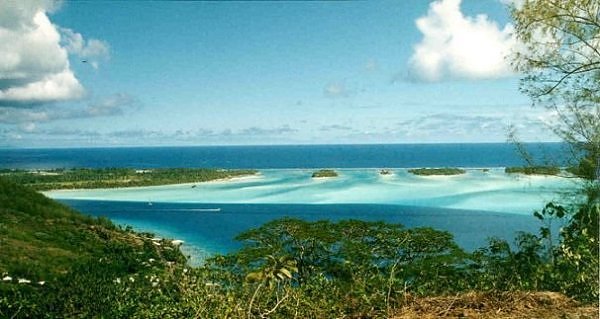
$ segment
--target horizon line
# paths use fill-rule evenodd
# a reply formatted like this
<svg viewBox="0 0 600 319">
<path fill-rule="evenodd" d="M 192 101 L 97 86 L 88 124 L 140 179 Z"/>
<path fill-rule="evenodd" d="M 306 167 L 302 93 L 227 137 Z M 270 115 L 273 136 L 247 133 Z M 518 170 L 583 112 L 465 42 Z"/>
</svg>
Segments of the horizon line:
<svg viewBox="0 0 600 319">
<path fill-rule="evenodd" d="M 275 144 L 216 144 L 194 145 L 109 145 L 72 146 L 27 147 L 11 146 L 0 146 L 0 150 L 24 150 L 47 149 L 90 149 L 113 148 L 188 148 L 203 147 L 207 148 L 232 147 L 280 147 L 327 146 L 367 146 L 400 145 L 435 145 L 480 144 L 516 144 L 513 142 L 505 141 L 503 142 L 415 142 L 393 143 L 321 143 Z M 523 141 L 522 144 L 564 144 L 564 141 Z"/>
</svg>

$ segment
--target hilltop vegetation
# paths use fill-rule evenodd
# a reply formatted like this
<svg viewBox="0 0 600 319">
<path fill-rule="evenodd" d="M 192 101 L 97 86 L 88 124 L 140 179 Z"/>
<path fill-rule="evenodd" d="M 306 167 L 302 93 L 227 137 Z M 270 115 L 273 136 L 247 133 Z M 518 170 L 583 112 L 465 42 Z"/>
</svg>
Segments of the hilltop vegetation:
<svg viewBox="0 0 600 319">
<path fill-rule="evenodd" d="M 88 168 L 80 168 L 76 169 L 30 170 L 11 170 L 5 169 L 0 171 L 0 176 L 17 183 L 38 190 L 89 188 L 104 188 L 150 186 L 174 184 L 203 182 L 255 174 L 256 170 L 227 170 L 200 168 L 165 168 L 149 169 L 109 168 L 92 169 Z"/>
</svg>

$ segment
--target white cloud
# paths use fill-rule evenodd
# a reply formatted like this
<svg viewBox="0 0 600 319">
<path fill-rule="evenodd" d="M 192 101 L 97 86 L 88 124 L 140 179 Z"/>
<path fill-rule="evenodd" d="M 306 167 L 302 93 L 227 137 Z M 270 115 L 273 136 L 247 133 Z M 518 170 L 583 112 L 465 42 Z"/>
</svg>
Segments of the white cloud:
<svg viewBox="0 0 600 319">
<path fill-rule="evenodd" d="M 70 53 L 92 58 L 108 57 L 108 46 L 103 41 L 92 39 L 86 42 L 81 35 L 68 29 L 62 29 L 64 35 L 68 33 L 70 37 L 65 36 L 66 45 L 62 46 L 60 28 L 51 23 L 47 15 L 58 7 L 59 1 L 45 0 L 1 0 L 0 5 L 0 107 L 16 107 L 29 106 L 76 99 L 84 96 L 85 90 L 74 74 L 70 67 L 68 58 Z"/>
<path fill-rule="evenodd" d="M 62 39 L 66 49 L 71 54 L 76 55 L 88 62 L 96 69 L 98 68 L 99 60 L 109 58 L 109 45 L 104 41 L 96 39 L 91 39 L 85 40 L 81 34 L 67 28 L 59 28 L 62 35 Z"/>
<path fill-rule="evenodd" d="M 0 3 L 0 28 L 5 28 L 12 29 L 31 24 L 31 19 L 38 11 L 51 12 L 55 11 L 61 5 L 61 1 L 57 0 L 2 0 Z"/>
<path fill-rule="evenodd" d="M 25 123 L 20 126 L 21 130 L 25 132 L 33 132 L 36 128 L 36 124 L 31 122 L 27 123 Z"/>
<path fill-rule="evenodd" d="M 94 103 L 92 103 L 82 112 L 81 117 L 115 116 L 124 114 L 126 109 L 134 108 L 139 105 L 139 101 L 135 98 L 127 94 L 122 93 L 118 93 L 104 98 Z"/>
<path fill-rule="evenodd" d="M 416 78 L 428 81 L 437 81 L 446 78 L 487 79 L 512 75 L 512 69 L 506 58 L 515 44 L 512 25 L 508 24 L 501 28 L 493 21 L 483 14 L 472 17 L 464 16 L 460 10 L 461 0 L 439 0 L 430 4 L 428 14 L 416 20 L 417 27 L 423 35 L 422 41 L 415 45 L 413 54 L 410 60 L 411 71 Z"/>
<path fill-rule="evenodd" d="M 554 120 L 556 115 L 553 111 L 544 109 L 533 110 L 529 109 L 525 112 L 516 110 L 512 112 L 484 112 L 477 114 L 442 113 L 422 115 L 397 123 L 397 129 L 405 137 L 414 140 L 427 140 L 434 139 L 434 141 L 460 139 L 464 141 L 476 141 L 480 138 L 486 138 L 492 141 L 500 141 L 506 138 L 510 127 L 516 128 L 525 140 L 532 141 L 542 139 L 548 141 L 556 140 L 556 137 L 547 124 Z M 523 108 L 530 108 L 524 104 Z"/>
<path fill-rule="evenodd" d="M 74 75 L 72 71 L 66 69 L 58 73 L 50 74 L 46 75 L 39 79 L 20 85 L 10 86 L 0 91 L 0 102 L 14 104 L 39 104 L 56 101 L 73 99 L 81 97 L 84 93 L 84 89 Z"/>
<path fill-rule="evenodd" d="M 350 93 L 345 84 L 340 82 L 334 82 L 327 84 L 324 88 L 324 95 L 327 97 L 334 98 L 347 97 L 351 94 Z"/>
<path fill-rule="evenodd" d="M 62 106 L 56 106 L 50 107 L 42 105 L 34 108 L 14 107 L 4 107 L 0 108 L 0 123 L 18 125 L 21 127 L 30 123 L 43 123 L 53 121 L 69 119 L 78 119 L 98 117 L 107 117 L 123 115 L 132 110 L 137 109 L 140 105 L 139 101 L 135 98 L 127 94 L 120 93 L 103 97 L 97 100 L 90 101 L 85 107 L 78 105 L 68 107 Z"/>
</svg>

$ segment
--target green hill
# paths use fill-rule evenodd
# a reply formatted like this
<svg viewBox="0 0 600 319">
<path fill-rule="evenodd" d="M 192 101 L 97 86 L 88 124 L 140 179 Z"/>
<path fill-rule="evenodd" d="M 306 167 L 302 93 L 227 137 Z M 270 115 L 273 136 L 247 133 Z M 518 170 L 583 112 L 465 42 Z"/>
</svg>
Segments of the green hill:
<svg viewBox="0 0 600 319">
<path fill-rule="evenodd" d="M 109 317 L 119 295 L 115 282 L 141 277 L 154 273 L 161 273 L 169 266 L 185 264 L 185 257 L 168 242 L 152 240 L 152 234 L 141 234 L 118 228 L 109 221 L 85 216 L 30 189 L 0 178 L 0 300 L 0 317 L 53 317 L 52 313 L 70 317 L 92 317 L 101 314 Z"/>
</svg>

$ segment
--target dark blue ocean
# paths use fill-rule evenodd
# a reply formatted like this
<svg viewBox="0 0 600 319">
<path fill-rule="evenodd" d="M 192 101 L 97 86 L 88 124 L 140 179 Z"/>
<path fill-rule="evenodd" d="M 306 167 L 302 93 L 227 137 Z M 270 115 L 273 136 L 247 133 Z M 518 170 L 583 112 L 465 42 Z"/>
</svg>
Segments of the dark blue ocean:
<svg viewBox="0 0 600 319">
<path fill-rule="evenodd" d="M 307 145 L 285 146 L 226 146 L 204 147 L 130 147 L 108 148 L 30 149 L 0 149 L 0 168 L 21 168 L 124 167 L 144 168 L 173 167 L 247 168 L 263 169 L 270 168 L 372 168 L 391 167 L 395 168 L 428 167 L 499 167 L 525 165 L 525 161 L 512 144 L 504 143 L 486 143 L 482 144 L 392 144 L 370 145 Z M 539 163 L 564 164 L 566 159 L 556 156 L 564 153 L 564 144 L 556 143 L 531 143 L 524 146 Z"/>
<path fill-rule="evenodd" d="M 161 236 L 186 240 L 187 252 L 200 258 L 206 254 L 230 252 L 240 246 L 233 238 L 241 232 L 260 225 L 268 221 L 286 216 L 312 220 L 325 219 L 336 220 L 349 218 L 367 220 L 380 220 L 402 224 L 408 227 L 426 226 L 448 231 L 454 234 L 456 241 L 465 249 L 472 250 L 485 245 L 489 237 L 497 237 L 512 241 L 518 231 L 537 232 L 541 224 L 532 216 L 483 211 L 403 206 L 398 205 L 344 204 L 223 204 L 217 203 L 203 204 L 203 208 L 221 208 L 219 213 L 197 211 L 197 205 L 178 203 L 156 203 L 151 206 L 146 203 L 84 200 L 63 200 L 64 203 L 84 213 L 96 216 L 105 216 L 122 225 L 132 225 L 135 229 L 154 232 Z M 447 167 L 499 167 L 521 165 L 525 163 L 512 144 L 441 144 L 277 146 L 174 147 L 99 148 L 63 149 L 0 149 L 1 168 L 133 167 L 138 168 L 179 167 L 250 168 L 260 169 L 277 168 L 316 168 Z M 539 163 L 566 164 L 566 158 L 557 158 L 554 154 L 564 154 L 562 144 L 549 143 L 545 144 L 527 144 L 528 150 Z"/>
</svg>

